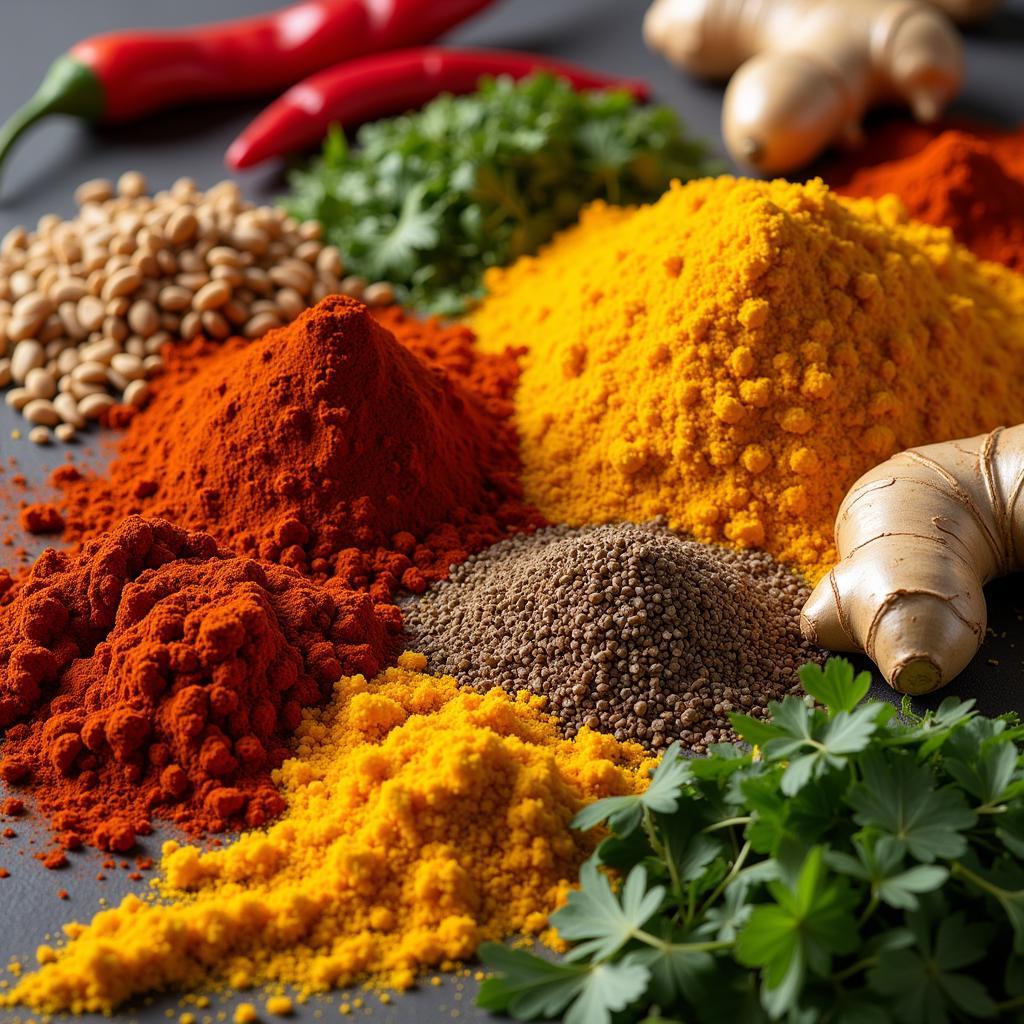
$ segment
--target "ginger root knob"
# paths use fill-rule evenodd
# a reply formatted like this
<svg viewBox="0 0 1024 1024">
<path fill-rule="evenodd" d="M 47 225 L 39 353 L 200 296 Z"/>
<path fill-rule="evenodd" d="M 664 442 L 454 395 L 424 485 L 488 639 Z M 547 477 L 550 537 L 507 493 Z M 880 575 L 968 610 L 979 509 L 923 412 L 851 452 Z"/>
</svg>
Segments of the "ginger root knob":
<svg viewBox="0 0 1024 1024">
<path fill-rule="evenodd" d="M 935 120 L 962 82 L 962 45 L 955 28 L 944 12 L 921 0 L 773 0 L 655 0 L 645 16 L 644 33 L 647 44 L 679 67 L 708 79 L 733 76 L 726 90 L 723 107 L 723 137 L 733 158 L 763 173 L 789 172 L 807 163 L 831 143 L 857 141 L 863 115 L 873 103 L 901 98 L 921 121 Z"/>
<path fill-rule="evenodd" d="M 1024 425 L 973 438 L 907 450 L 865 474 L 846 495 L 836 521 L 836 542 L 841 560 L 816 587 L 803 610 L 800 623 L 806 638 L 833 650 L 866 651 L 895 690 L 918 695 L 946 685 L 968 665 L 984 639 L 987 618 L 983 587 L 990 580 L 1024 568 Z"/>
</svg>

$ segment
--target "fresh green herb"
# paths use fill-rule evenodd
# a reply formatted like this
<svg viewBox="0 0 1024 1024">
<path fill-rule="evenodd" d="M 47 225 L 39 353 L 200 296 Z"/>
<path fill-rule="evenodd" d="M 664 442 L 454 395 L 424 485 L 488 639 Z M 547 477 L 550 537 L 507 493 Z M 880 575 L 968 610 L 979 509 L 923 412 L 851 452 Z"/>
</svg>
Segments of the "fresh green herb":
<svg viewBox="0 0 1024 1024">
<path fill-rule="evenodd" d="M 443 95 L 419 112 L 364 125 L 351 149 L 340 131 L 332 131 L 318 160 L 308 169 L 292 173 L 286 207 L 298 218 L 321 220 L 331 241 L 340 248 L 349 272 L 399 285 L 402 297 L 425 311 L 455 315 L 482 292 L 482 275 L 488 267 L 506 265 L 520 255 L 533 252 L 561 228 L 573 222 L 583 204 L 600 197 L 623 205 L 657 198 L 675 177 L 683 180 L 717 171 L 703 147 L 687 138 L 674 112 L 664 107 L 640 105 L 625 92 L 576 92 L 563 80 L 539 74 L 517 84 L 508 79 L 484 80 L 478 93 L 458 98 Z"/>
<path fill-rule="evenodd" d="M 717 744 L 706 759 L 686 759 L 676 745 L 666 752 L 645 794 L 603 800 L 582 810 L 573 824 L 585 830 L 603 823 L 608 833 L 581 871 L 579 886 L 550 920 L 571 949 L 560 961 L 492 944 L 481 948 L 482 959 L 497 973 L 481 986 L 479 1005 L 524 1020 L 564 1018 L 569 1024 L 754 1023 L 781 1020 L 794 1024 L 930 1024 L 993 1019 L 1024 1021 L 1024 761 L 1019 744 L 1024 731 L 1013 716 L 988 719 L 953 697 L 922 717 L 865 698 L 870 678 L 839 658 L 800 670 L 808 699 L 791 696 L 770 706 L 770 720 L 732 714 L 733 729 L 755 748 Z"/>
</svg>

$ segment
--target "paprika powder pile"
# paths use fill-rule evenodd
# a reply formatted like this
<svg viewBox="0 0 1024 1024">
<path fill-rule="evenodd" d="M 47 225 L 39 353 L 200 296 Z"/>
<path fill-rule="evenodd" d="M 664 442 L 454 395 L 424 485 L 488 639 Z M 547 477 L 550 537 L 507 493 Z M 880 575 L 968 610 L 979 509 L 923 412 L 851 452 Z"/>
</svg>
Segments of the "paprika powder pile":
<svg viewBox="0 0 1024 1024">
<path fill-rule="evenodd" d="M 878 197 L 891 193 L 898 196 L 914 219 L 951 229 L 956 239 L 981 257 L 1024 272 L 1024 127 L 1013 132 L 963 125 L 936 133 L 925 127 L 894 122 L 883 127 L 880 139 L 825 171 L 825 177 L 843 194 L 856 197 Z"/>
<path fill-rule="evenodd" d="M 377 671 L 385 664 L 399 620 L 396 608 L 380 605 L 336 580 L 321 586 L 283 567 L 223 552 L 210 535 L 182 530 L 163 521 L 131 517 L 75 553 L 48 550 L 42 554 L 0 618 L 0 725 L 6 727 L 0 774 L 6 783 L 27 788 L 67 849 L 86 843 L 107 850 L 129 850 L 136 835 L 148 833 L 153 814 L 171 820 L 192 833 L 263 824 L 284 808 L 270 774 L 289 754 L 287 741 L 300 723 L 302 708 L 325 700 L 342 673 Z"/>
<path fill-rule="evenodd" d="M 66 494 L 67 535 L 73 540 L 90 537 L 129 513 L 156 514 L 188 528 L 204 529 L 235 550 L 289 566 L 315 578 L 337 577 L 385 602 L 399 586 L 418 592 L 450 566 L 509 533 L 540 521 L 521 501 L 517 437 L 511 423 L 511 398 L 517 379 L 515 351 L 489 356 L 475 354 L 470 331 L 385 310 L 376 321 L 363 304 L 333 295 L 289 325 L 252 344 L 239 340 L 213 346 L 201 341 L 170 350 L 166 373 L 149 408 L 131 418 L 106 481 L 65 469 L 55 478 Z"/>
</svg>

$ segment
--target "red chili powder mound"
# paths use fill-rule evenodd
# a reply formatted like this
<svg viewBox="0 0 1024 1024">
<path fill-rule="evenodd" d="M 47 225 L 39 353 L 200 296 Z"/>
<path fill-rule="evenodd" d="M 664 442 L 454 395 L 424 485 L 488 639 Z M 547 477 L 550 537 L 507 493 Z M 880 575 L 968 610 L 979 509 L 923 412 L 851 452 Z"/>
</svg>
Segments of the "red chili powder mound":
<svg viewBox="0 0 1024 1024">
<path fill-rule="evenodd" d="M 824 170 L 824 177 L 841 193 L 856 197 L 877 197 L 894 192 L 915 219 L 952 229 L 954 236 L 981 258 L 1001 263 L 1024 272 L 1024 128 L 1008 133 L 988 128 L 950 128 L 939 133 L 921 126 L 894 122 L 883 127 L 866 148 Z"/>
<path fill-rule="evenodd" d="M 86 478 L 67 468 L 53 477 L 66 493 L 67 536 L 73 540 L 90 537 L 129 513 L 157 515 L 186 527 L 206 530 L 234 550 L 281 563 L 316 578 L 337 577 L 385 602 L 400 585 L 418 592 L 450 567 L 510 532 L 537 524 L 540 517 L 522 504 L 517 439 L 511 421 L 511 399 L 517 377 L 515 352 L 496 357 L 477 354 L 470 331 L 385 311 L 376 320 L 361 303 L 336 295 L 258 342 L 197 343 L 171 349 L 151 405 L 129 422 L 106 479 Z"/>
<path fill-rule="evenodd" d="M 385 664 L 401 622 L 396 608 L 378 604 L 336 580 L 319 585 L 282 566 L 222 552 L 210 535 L 182 530 L 162 521 L 130 517 L 74 554 L 49 549 L 40 556 L 0 619 L 0 726 L 32 713 L 31 720 L 8 727 L 1 752 L 0 778 L 27 788 L 67 849 L 86 843 L 107 850 L 127 850 L 158 814 L 195 833 L 263 824 L 283 809 L 269 773 L 288 755 L 287 740 L 299 722 L 302 708 L 326 699 L 339 676 L 354 673 L 374 674 Z"/>
<path fill-rule="evenodd" d="M 59 509 L 51 503 L 39 502 L 30 504 L 21 509 L 19 515 L 19 521 L 22 528 L 33 534 L 56 534 L 62 532 L 65 524 Z"/>
</svg>

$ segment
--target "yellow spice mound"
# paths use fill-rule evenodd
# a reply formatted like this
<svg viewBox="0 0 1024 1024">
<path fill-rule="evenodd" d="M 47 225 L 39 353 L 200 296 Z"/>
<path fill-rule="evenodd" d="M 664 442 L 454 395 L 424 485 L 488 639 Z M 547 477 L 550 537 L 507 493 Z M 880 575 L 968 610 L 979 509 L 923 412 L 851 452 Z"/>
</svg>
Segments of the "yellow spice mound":
<svg viewBox="0 0 1024 1024">
<path fill-rule="evenodd" d="M 161 888 L 170 903 L 152 904 L 128 896 L 119 907 L 99 913 L 90 924 L 67 927 L 71 942 L 62 950 L 39 949 L 40 970 L 23 978 L 3 1003 L 26 1005 L 41 1011 L 109 1011 L 131 996 L 162 987 L 191 986 L 216 978 L 241 988 L 264 980 L 291 983 L 306 991 L 345 985 L 367 975 L 396 988 L 411 985 L 419 969 L 471 957 L 481 941 L 542 929 L 559 893 L 592 848 L 592 841 L 570 830 L 567 823 L 584 801 L 644 789 L 649 763 L 640 747 L 584 730 L 574 742 L 561 739 L 537 698 L 510 699 L 498 690 L 483 696 L 458 690 L 454 679 L 421 674 L 426 658 L 408 653 L 369 685 L 360 675 L 339 681 L 331 706 L 305 715 L 295 756 L 279 772 L 289 806 L 283 818 L 265 832 L 247 834 L 231 847 L 204 854 L 194 847 L 165 844 Z"/>
<path fill-rule="evenodd" d="M 485 348 L 529 347 L 517 399 L 527 494 L 552 521 L 574 524 L 624 519 L 642 522 L 658 515 L 703 540 L 763 547 L 817 579 L 834 559 L 832 523 L 845 491 L 864 471 L 905 447 L 967 435 L 1024 420 L 1024 276 L 976 259 L 945 231 L 909 221 L 896 199 L 850 201 L 833 195 L 820 180 L 805 185 L 722 177 L 675 185 L 655 204 L 632 210 L 596 204 L 538 255 L 487 275 L 488 297 L 471 320 Z"/>
</svg>

